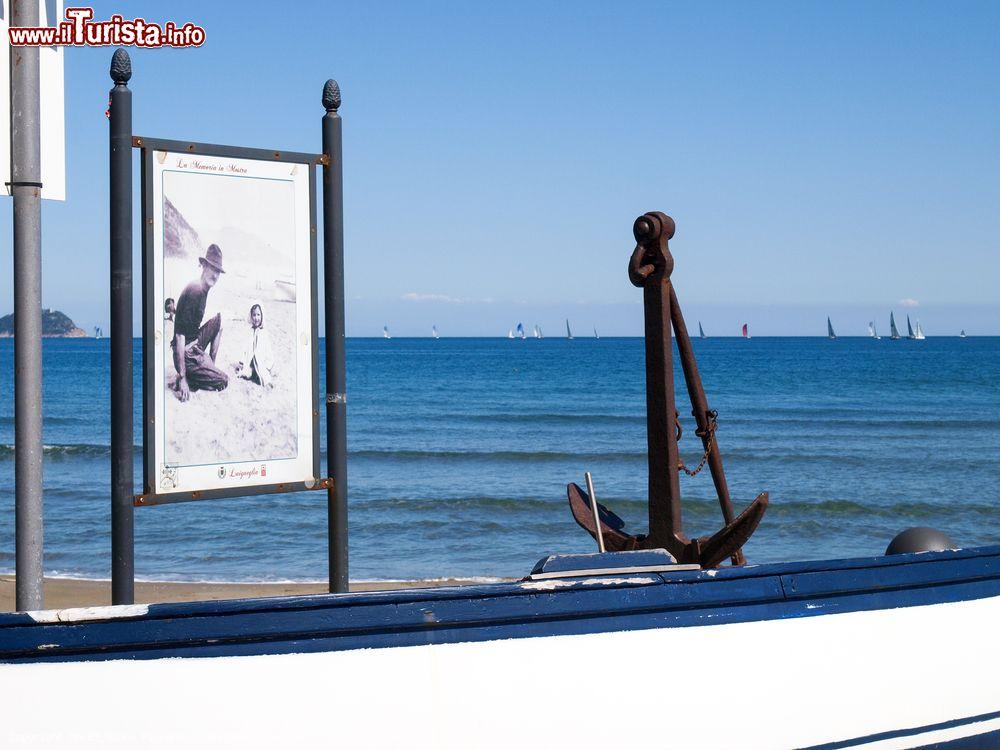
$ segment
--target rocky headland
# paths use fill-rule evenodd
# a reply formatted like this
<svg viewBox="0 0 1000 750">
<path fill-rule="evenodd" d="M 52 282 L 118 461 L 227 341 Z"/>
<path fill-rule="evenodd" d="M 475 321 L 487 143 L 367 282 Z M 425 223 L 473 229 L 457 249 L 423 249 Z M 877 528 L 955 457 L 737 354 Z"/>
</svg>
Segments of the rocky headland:
<svg viewBox="0 0 1000 750">
<path fill-rule="evenodd" d="M 48 309 L 42 309 L 42 335 L 46 338 L 73 338 L 86 337 L 86 332 L 77 327 L 69 317 L 60 311 Z M 10 314 L 0 318 L 0 337 L 14 337 L 14 315 Z"/>
</svg>

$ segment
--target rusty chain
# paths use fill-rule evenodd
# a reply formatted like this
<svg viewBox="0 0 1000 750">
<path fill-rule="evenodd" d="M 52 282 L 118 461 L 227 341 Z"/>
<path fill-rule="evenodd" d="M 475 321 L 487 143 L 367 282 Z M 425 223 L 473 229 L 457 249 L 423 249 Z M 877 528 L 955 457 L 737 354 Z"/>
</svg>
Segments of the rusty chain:
<svg viewBox="0 0 1000 750">
<path fill-rule="evenodd" d="M 684 471 L 688 476 L 693 477 L 700 473 L 705 466 L 714 445 L 716 429 L 717 429 L 717 411 L 708 411 L 709 421 L 707 428 L 708 432 L 708 438 L 704 452 L 700 460 L 695 469 L 688 469 L 683 460 L 678 456 L 678 471 Z M 683 432 L 679 419 L 679 416 L 675 411 L 675 423 L 677 431 L 678 442 Z"/>
</svg>

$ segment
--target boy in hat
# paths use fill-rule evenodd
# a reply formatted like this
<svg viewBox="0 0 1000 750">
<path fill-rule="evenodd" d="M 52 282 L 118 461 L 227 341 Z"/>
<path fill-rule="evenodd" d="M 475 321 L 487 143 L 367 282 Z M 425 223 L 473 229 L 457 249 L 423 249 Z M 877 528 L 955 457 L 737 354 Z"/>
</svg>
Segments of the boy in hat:
<svg viewBox="0 0 1000 750">
<path fill-rule="evenodd" d="M 189 400 L 191 391 L 201 390 L 220 391 L 228 386 L 228 375 L 214 366 L 221 339 L 221 315 L 217 314 L 202 325 L 209 291 L 218 281 L 223 271 L 221 249 L 213 243 L 207 250 L 205 256 L 199 258 L 201 276 L 187 285 L 177 300 L 172 344 L 174 364 L 179 377 L 174 388 L 176 397 L 182 402 Z"/>
</svg>

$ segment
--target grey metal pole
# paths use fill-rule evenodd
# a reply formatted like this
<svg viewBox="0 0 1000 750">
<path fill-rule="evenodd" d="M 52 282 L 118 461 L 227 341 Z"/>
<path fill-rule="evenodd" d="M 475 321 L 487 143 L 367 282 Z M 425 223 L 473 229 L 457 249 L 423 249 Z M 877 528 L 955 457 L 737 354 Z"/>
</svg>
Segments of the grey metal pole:
<svg viewBox="0 0 1000 750">
<path fill-rule="evenodd" d="M 13 198 L 14 290 L 15 302 L 15 519 L 16 609 L 21 610 L 43 609 L 43 533 L 42 352 L 41 273 L 41 193 L 39 48 L 10 46 L 10 74 L 11 194 Z M 10 26 L 39 26 L 39 6 L 36 0 L 11 0 Z"/>
<path fill-rule="evenodd" d="M 329 586 L 330 593 L 348 592 L 349 588 L 348 563 L 348 505 L 346 429 L 345 311 L 344 288 L 342 130 L 342 121 L 338 113 L 342 101 L 338 83 L 331 79 L 324 85 L 322 99 L 326 112 L 322 119 L 323 152 L 327 158 L 323 173 L 324 261 L 326 349 L 326 388 L 328 475 L 334 481 L 328 492 Z"/>
<path fill-rule="evenodd" d="M 110 261 L 111 351 L 111 448 L 112 604 L 131 604 L 134 600 L 134 541 L 133 496 L 134 492 L 133 443 L 133 344 L 132 279 L 132 96 L 127 86 L 132 74 L 130 58 L 124 49 L 117 49 L 113 55 L 110 72 L 114 85 L 110 93 Z"/>
</svg>

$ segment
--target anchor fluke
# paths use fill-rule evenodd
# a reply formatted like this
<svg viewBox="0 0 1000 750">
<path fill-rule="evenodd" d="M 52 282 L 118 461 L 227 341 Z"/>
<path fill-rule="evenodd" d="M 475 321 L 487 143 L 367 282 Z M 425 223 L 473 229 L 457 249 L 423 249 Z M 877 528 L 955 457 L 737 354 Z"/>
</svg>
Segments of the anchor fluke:
<svg viewBox="0 0 1000 750">
<path fill-rule="evenodd" d="M 597 503 L 598 513 L 605 547 L 607 551 L 626 551 L 646 548 L 644 544 L 645 536 L 635 536 L 627 534 L 623 531 L 625 524 L 623 520 L 604 505 Z M 567 488 L 567 495 L 573 517 L 581 527 L 597 540 L 597 531 L 595 527 L 590 497 L 581 487 L 574 483 L 568 483 Z"/>
<path fill-rule="evenodd" d="M 757 528 L 767 508 L 769 495 L 765 492 L 758 495 L 755 499 L 737 518 L 711 537 L 703 537 L 698 539 L 700 549 L 699 562 L 703 568 L 714 568 L 733 555 L 743 546 Z"/>
</svg>

